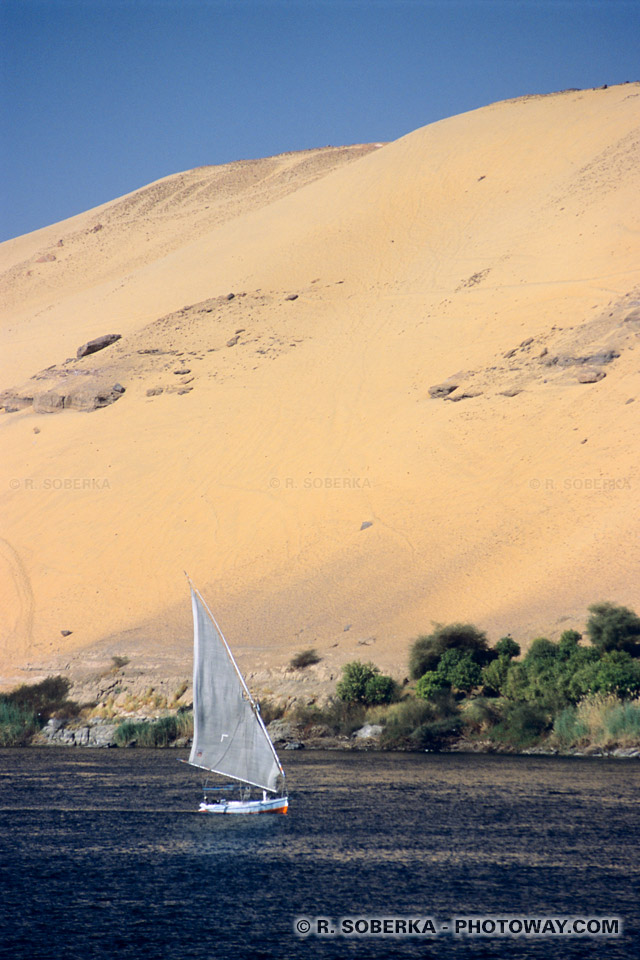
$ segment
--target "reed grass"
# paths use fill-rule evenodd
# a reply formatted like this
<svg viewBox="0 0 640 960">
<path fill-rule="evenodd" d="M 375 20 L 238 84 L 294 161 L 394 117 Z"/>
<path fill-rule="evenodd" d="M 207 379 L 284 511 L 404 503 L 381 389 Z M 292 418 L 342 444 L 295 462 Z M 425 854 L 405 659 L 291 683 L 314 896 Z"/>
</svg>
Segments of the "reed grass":
<svg viewBox="0 0 640 960">
<path fill-rule="evenodd" d="M 570 706 L 560 712 L 554 721 L 552 732 L 552 740 L 560 746 L 565 747 L 573 746 L 586 738 L 589 732 L 589 728 L 584 721 L 578 717 L 578 712 L 576 706 Z"/>
<path fill-rule="evenodd" d="M 628 746 L 636 745 L 640 739 L 640 698 L 630 701 L 621 701 L 614 695 L 595 694 L 583 699 L 574 707 L 567 708 L 560 713 L 554 723 L 552 738 L 559 745 L 565 747 L 574 747 L 588 744 L 600 747 Z"/>
<path fill-rule="evenodd" d="M 142 747 L 165 747 L 180 738 L 193 736 L 193 715 L 191 711 L 180 711 L 176 714 L 169 715 L 153 720 L 125 720 L 117 728 L 115 734 L 116 743 L 123 747 L 133 743 Z"/>
<path fill-rule="evenodd" d="M 614 738 L 620 745 L 628 745 L 637 744 L 640 739 L 640 699 L 619 703 L 611 707 L 605 718 L 605 728 L 610 736 Z"/>
<path fill-rule="evenodd" d="M 38 718 L 34 710 L 12 702 L 0 697 L 0 746 L 5 747 L 24 745 L 39 728 Z"/>
</svg>

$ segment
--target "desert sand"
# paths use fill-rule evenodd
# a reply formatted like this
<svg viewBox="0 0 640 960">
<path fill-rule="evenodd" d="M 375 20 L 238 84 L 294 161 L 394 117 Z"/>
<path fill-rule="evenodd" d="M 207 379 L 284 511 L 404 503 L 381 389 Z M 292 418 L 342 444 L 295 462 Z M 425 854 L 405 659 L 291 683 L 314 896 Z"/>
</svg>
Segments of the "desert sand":
<svg viewBox="0 0 640 960">
<path fill-rule="evenodd" d="M 583 627 L 588 604 L 605 599 L 640 609 L 640 163 L 640 84 L 519 98 L 432 124 L 391 143 L 314 150 L 186 172 L 1 246 L 1 394 L 0 680 L 4 684 L 61 669 L 76 674 L 115 655 L 177 674 L 190 670 L 191 628 L 186 570 L 214 609 L 245 670 L 279 669 L 300 649 L 316 647 L 329 677 L 347 660 L 367 659 L 402 679 L 410 640 L 437 622 L 472 621 L 496 639 L 508 632 L 526 647 L 533 637 Z M 104 334 L 121 335 L 111 346 L 76 360 L 77 347 Z"/>
</svg>

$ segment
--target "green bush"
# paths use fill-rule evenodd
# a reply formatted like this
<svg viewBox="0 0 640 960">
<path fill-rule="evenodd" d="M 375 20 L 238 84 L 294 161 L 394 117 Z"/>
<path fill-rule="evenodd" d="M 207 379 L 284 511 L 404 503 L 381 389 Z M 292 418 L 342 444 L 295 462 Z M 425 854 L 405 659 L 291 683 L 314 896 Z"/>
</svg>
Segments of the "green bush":
<svg viewBox="0 0 640 960">
<path fill-rule="evenodd" d="M 579 643 L 582 637 L 580 633 L 572 629 L 570 629 L 563 632 L 561 635 L 558 646 L 560 652 L 563 658 L 567 659 L 574 655 L 578 649 Z"/>
<path fill-rule="evenodd" d="M 501 716 L 495 702 L 484 697 L 477 697 L 473 699 L 468 700 L 462 704 L 462 717 L 464 726 L 473 734 L 485 734 L 500 721 Z"/>
<path fill-rule="evenodd" d="M 409 672 L 412 679 L 419 679 L 428 671 L 436 669 L 444 652 L 452 649 L 470 653 L 474 661 L 482 666 L 491 661 L 496 655 L 488 646 L 486 634 L 471 624 L 454 623 L 449 625 L 439 625 L 432 634 L 418 637 L 412 644 L 409 657 Z"/>
<path fill-rule="evenodd" d="M 520 645 L 509 636 L 505 636 L 497 642 L 494 648 L 495 652 L 499 657 L 503 657 L 509 660 L 519 656 L 521 652 Z"/>
<path fill-rule="evenodd" d="M 536 702 L 553 710 L 561 708 L 569 701 L 563 683 L 563 672 L 564 668 L 560 663 L 558 657 L 558 645 L 545 638 L 538 638 L 533 641 L 522 662 L 525 681 L 521 699 L 531 702 Z"/>
<path fill-rule="evenodd" d="M 325 725 L 337 736 L 349 736 L 365 724 L 367 716 L 367 709 L 365 705 L 360 703 L 350 703 L 339 700 L 331 700 L 321 713 L 321 722 Z"/>
<path fill-rule="evenodd" d="M 46 678 L 38 683 L 30 685 L 22 685 L 10 692 L 1 696 L 2 700 L 39 715 L 43 724 L 56 711 L 61 709 L 70 710 L 75 710 L 78 706 L 67 700 L 67 694 L 71 684 L 70 679 L 60 676 Z"/>
<path fill-rule="evenodd" d="M 472 653 L 451 649 L 446 651 L 441 658 L 437 669 L 442 675 L 452 690 L 467 693 L 480 684 L 482 677 L 482 668 L 474 659 Z"/>
<path fill-rule="evenodd" d="M 546 638 L 541 637 L 532 641 L 531 645 L 525 657 L 525 662 L 531 666 L 536 666 L 538 670 L 542 670 L 549 665 L 553 664 L 555 660 L 557 649 L 557 645 Z"/>
<path fill-rule="evenodd" d="M 587 623 L 587 632 L 591 643 L 601 651 L 624 650 L 633 655 L 640 655 L 640 618 L 628 608 L 608 602 L 602 602 L 591 605 L 588 609 L 591 615 Z"/>
<path fill-rule="evenodd" d="M 381 738 L 382 745 L 388 745 L 406 740 L 420 726 L 436 719 L 437 712 L 434 704 L 421 699 L 407 698 L 388 707 L 384 717 L 375 718 L 384 722 Z"/>
<path fill-rule="evenodd" d="M 462 726 L 462 719 L 458 716 L 451 716 L 442 718 L 423 724 L 414 731 L 409 738 L 411 746 L 416 749 L 425 750 L 440 750 L 459 734 Z"/>
<path fill-rule="evenodd" d="M 497 659 L 493 661 L 482 669 L 482 682 L 484 686 L 485 693 L 490 696 L 499 696 L 503 694 L 510 668 L 511 660 L 506 656 L 501 654 Z"/>
<path fill-rule="evenodd" d="M 435 670 L 429 670 L 416 682 L 416 695 L 423 700 L 431 700 L 437 695 L 448 689 L 447 683 L 442 676 Z"/>
<path fill-rule="evenodd" d="M 79 705 L 66 699 L 71 683 L 67 678 L 57 676 L 48 678 L 35 684 L 22 685 L 10 692 L 0 695 L 0 746 L 19 745 L 27 743 L 36 731 L 43 726 L 52 715 L 63 712 L 66 717 L 76 715 L 80 710 Z"/>
<path fill-rule="evenodd" d="M 449 692 L 441 692 L 436 698 L 429 701 L 418 699 L 408 698 L 390 706 L 387 710 L 381 737 L 381 745 L 386 748 L 403 748 L 412 750 L 439 749 L 452 739 L 461 729 L 462 721 L 457 703 Z"/>
<path fill-rule="evenodd" d="M 385 675 L 381 675 L 378 667 L 371 663 L 363 663 L 359 661 L 352 661 L 343 667 L 342 676 L 336 687 L 338 698 L 349 703 L 358 703 L 369 705 L 390 702 L 396 696 L 396 685 L 392 678 Z"/>
<path fill-rule="evenodd" d="M 565 631 L 557 645 L 543 638 L 534 641 L 522 662 L 510 664 L 506 678 L 500 685 L 499 692 L 512 700 L 534 702 L 556 713 L 568 705 L 576 703 L 589 694 L 602 693 L 614 693 L 621 697 L 632 696 L 640 691 L 640 664 L 625 651 L 616 649 L 607 651 L 600 647 L 581 647 L 579 643 L 580 635 L 573 631 Z M 484 675 L 493 678 L 489 667 Z"/>
<path fill-rule="evenodd" d="M 380 671 L 371 663 L 363 663 L 359 661 L 354 661 L 343 665 L 342 676 L 336 687 L 337 695 L 341 700 L 352 703 L 366 703 L 366 687 L 369 680 Z"/>
<path fill-rule="evenodd" d="M 621 698 L 630 697 L 640 692 L 640 663 L 623 650 L 611 650 L 599 658 L 579 665 L 569 680 L 568 686 L 572 698 L 576 701 L 589 694 L 601 693 L 605 694 L 612 693 Z"/>
<path fill-rule="evenodd" d="M 394 680 L 388 675 L 376 674 L 369 678 L 365 686 L 365 703 L 372 705 L 384 704 L 391 703 L 397 694 L 397 686 Z"/>
<path fill-rule="evenodd" d="M 501 721 L 493 727 L 489 734 L 492 739 L 519 747 L 529 746 L 535 743 L 549 727 L 549 720 L 545 710 L 534 704 L 521 702 L 519 703 L 507 703 L 504 708 Z"/>
<path fill-rule="evenodd" d="M 366 717 L 367 709 L 364 703 L 333 699 L 322 709 L 315 704 L 310 705 L 296 704 L 286 716 L 294 725 L 302 729 L 303 734 L 308 734 L 311 728 L 315 726 L 327 727 L 330 733 L 335 736 L 348 736 L 363 725 Z"/>
<path fill-rule="evenodd" d="M 416 694 L 423 699 L 429 699 L 442 690 L 452 690 L 460 692 L 467 692 L 479 685 L 482 679 L 482 667 L 474 660 L 471 652 L 458 649 L 450 648 L 443 653 L 438 662 L 436 669 L 428 671 L 419 679 L 416 685 Z"/>
<path fill-rule="evenodd" d="M 512 701 L 526 701 L 529 688 L 529 679 L 526 665 L 520 661 L 512 661 L 508 667 L 506 677 L 500 689 L 501 695 Z"/>
<path fill-rule="evenodd" d="M 488 693 L 495 692 L 515 702 L 524 701 L 538 704 L 553 712 L 558 712 L 571 703 L 575 703 L 593 689 L 598 670 L 593 668 L 600 658 L 598 651 L 592 647 L 582 647 L 577 644 L 579 636 L 573 631 L 566 631 L 558 645 L 544 638 L 536 638 L 522 661 L 512 661 L 506 664 L 499 659 L 484 670 L 483 679 Z"/>
</svg>

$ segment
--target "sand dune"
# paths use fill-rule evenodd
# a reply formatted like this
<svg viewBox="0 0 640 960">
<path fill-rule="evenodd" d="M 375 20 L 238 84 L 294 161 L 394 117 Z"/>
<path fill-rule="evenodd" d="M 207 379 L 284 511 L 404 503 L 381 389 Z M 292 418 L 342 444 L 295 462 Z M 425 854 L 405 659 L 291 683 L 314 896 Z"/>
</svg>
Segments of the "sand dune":
<svg viewBox="0 0 640 960">
<path fill-rule="evenodd" d="M 185 568 L 214 606 L 246 665 L 280 665 L 301 648 L 317 646 L 329 670 L 357 656 L 403 676 L 409 640 L 436 621 L 473 620 L 497 638 L 508 631 L 522 642 L 583 623 L 587 604 L 605 598 L 640 608 L 638 493 L 640 374 L 639 85 L 510 100 L 423 128 L 394 143 L 322 150 L 190 171 L 0 247 L 3 355 L 0 384 L 9 413 L 2 414 L 2 627 L 0 667 L 6 680 L 25 668 L 43 672 L 54 662 L 73 669 L 116 653 L 189 670 L 190 647 Z M 101 351 L 75 360 L 76 347 L 106 332 L 122 338 Z M 83 412 L 95 397 L 105 398 L 105 408 Z"/>
</svg>

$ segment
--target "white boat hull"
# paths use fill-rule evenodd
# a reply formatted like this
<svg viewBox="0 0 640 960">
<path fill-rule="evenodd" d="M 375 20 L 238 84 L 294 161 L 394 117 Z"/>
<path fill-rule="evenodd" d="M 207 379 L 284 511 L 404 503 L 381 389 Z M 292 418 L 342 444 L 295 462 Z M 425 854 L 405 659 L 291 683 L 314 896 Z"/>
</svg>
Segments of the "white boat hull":
<svg viewBox="0 0 640 960">
<path fill-rule="evenodd" d="M 217 814 L 253 814 L 270 813 L 287 814 L 288 808 L 288 797 L 278 797 L 264 800 L 242 801 L 227 801 L 212 803 L 204 801 L 200 804 L 199 812 Z"/>
</svg>

